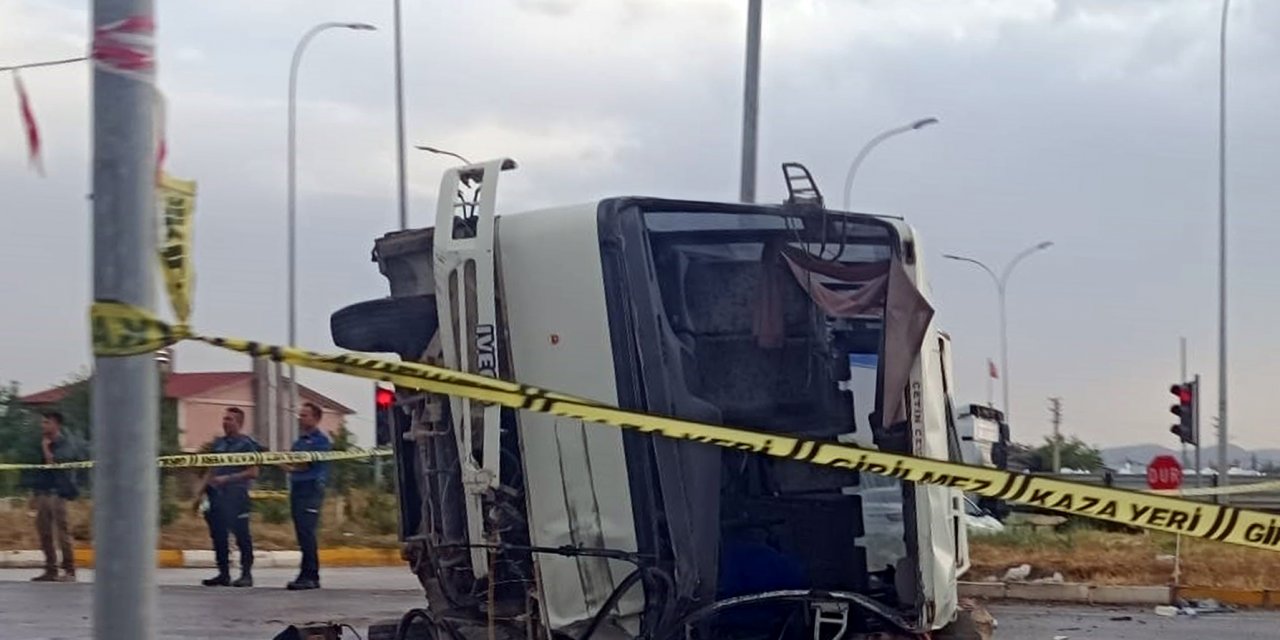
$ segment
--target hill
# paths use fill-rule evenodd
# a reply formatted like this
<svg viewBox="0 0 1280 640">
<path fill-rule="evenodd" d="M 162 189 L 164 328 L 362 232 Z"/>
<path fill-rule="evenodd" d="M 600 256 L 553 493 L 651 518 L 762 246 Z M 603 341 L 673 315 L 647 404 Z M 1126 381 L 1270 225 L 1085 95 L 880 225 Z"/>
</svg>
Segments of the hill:
<svg viewBox="0 0 1280 640">
<path fill-rule="evenodd" d="M 1145 464 L 1157 455 L 1165 454 L 1179 456 L 1181 450 L 1168 446 L 1147 443 L 1143 444 L 1103 448 L 1101 452 L 1104 462 L 1109 467 L 1115 468 L 1127 462 Z M 1270 464 L 1280 466 L 1280 449 L 1271 449 L 1249 450 L 1232 444 L 1228 449 L 1228 460 L 1245 468 L 1249 468 L 1255 455 L 1259 466 Z M 1202 465 L 1217 464 L 1217 446 L 1202 446 Z M 1192 457 L 1192 450 L 1188 448 L 1188 458 Z"/>
</svg>

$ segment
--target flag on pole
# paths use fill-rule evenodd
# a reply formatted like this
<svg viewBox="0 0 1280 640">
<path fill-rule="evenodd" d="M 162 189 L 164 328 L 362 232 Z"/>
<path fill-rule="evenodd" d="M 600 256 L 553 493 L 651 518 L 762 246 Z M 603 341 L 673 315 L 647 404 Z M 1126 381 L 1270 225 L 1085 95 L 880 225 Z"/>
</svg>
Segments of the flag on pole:
<svg viewBox="0 0 1280 640">
<path fill-rule="evenodd" d="M 998 371 L 996 366 L 992 360 L 988 359 L 988 367 L 989 377 L 993 379 L 998 379 L 999 377 Z"/>
<path fill-rule="evenodd" d="M 33 113 L 28 95 L 18 72 L 14 69 L 13 76 L 19 104 L 20 113 L 27 140 L 29 161 L 39 174 L 44 174 L 41 158 L 41 141 L 38 126 Z"/>
</svg>

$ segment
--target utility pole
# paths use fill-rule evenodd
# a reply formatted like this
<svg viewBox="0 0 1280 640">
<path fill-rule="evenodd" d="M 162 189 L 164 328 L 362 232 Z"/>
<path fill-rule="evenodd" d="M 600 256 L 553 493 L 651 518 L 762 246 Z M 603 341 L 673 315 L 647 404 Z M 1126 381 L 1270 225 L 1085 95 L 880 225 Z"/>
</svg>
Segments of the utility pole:
<svg viewBox="0 0 1280 640">
<path fill-rule="evenodd" d="M 1180 337 L 1179 341 L 1180 367 L 1179 382 L 1184 384 L 1187 380 L 1187 341 L 1185 337 Z M 1187 450 L 1185 441 L 1181 441 L 1181 456 L 1180 460 L 1185 470 L 1188 465 Z M 1197 469 L 1197 477 L 1198 475 L 1198 467 Z"/>
<path fill-rule="evenodd" d="M 1196 487 L 1199 488 L 1203 486 L 1203 480 L 1200 472 L 1201 468 L 1201 429 L 1199 392 L 1200 386 L 1200 377 L 1198 373 L 1194 378 L 1194 386 L 1197 395 L 1195 405 L 1194 423 L 1196 438 L 1194 448 L 1194 460 L 1196 468 Z"/>
<path fill-rule="evenodd" d="M 746 43 L 741 166 L 740 185 L 740 201 L 744 203 L 754 203 L 756 198 L 757 159 L 758 153 L 758 114 L 762 12 L 762 0 L 748 0 L 748 19 Z"/>
<path fill-rule="evenodd" d="M 1219 315 L 1218 427 L 1219 487 L 1225 487 L 1229 485 L 1228 473 L 1228 367 L 1227 248 L 1227 122 L 1227 82 L 1226 77 L 1227 33 L 1230 0 L 1223 0 L 1222 5 L 1220 30 L 1219 71 L 1218 191 L 1219 199 Z M 1226 504 L 1226 493 L 1221 498 Z"/>
<path fill-rule="evenodd" d="M 1062 415 L 1061 398 L 1057 397 L 1053 397 L 1049 399 L 1052 418 L 1053 430 L 1052 455 L 1052 473 L 1056 474 L 1061 471 L 1061 435 L 1060 430 Z"/>
<path fill-rule="evenodd" d="M 153 0 L 93 0 L 91 35 L 94 63 L 92 78 L 92 131 L 93 299 L 112 300 L 154 311 L 157 277 L 156 168 L 157 148 Z M 154 640 L 156 619 L 155 552 L 157 540 L 158 472 L 156 468 L 159 394 L 157 372 L 152 353 L 127 357 L 95 357 L 92 380 L 93 476 L 94 495 L 93 536 L 100 555 L 93 587 L 93 627 L 96 640 Z"/>
</svg>

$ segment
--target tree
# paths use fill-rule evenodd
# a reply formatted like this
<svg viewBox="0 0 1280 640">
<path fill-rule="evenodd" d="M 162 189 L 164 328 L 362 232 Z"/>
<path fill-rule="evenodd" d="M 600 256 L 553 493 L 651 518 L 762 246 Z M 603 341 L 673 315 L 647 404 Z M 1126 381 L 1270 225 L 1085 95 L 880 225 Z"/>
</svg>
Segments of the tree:
<svg viewBox="0 0 1280 640">
<path fill-rule="evenodd" d="M 1089 445 L 1075 436 L 1062 439 L 1060 447 L 1060 459 L 1062 468 L 1076 469 L 1093 472 L 1102 470 L 1104 466 L 1101 452 L 1096 448 Z M 1045 437 L 1045 443 L 1033 450 L 1030 470 L 1037 472 L 1057 472 L 1052 469 L 1053 453 L 1053 437 Z"/>
<path fill-rule="evenodd" d="M 89 374 L 81 372 L 70 377 L 62 386 L 67 392 L 56 408 L 64 415 L 67 427 L 85 443 L 91 442 L 93 433 L 92 426 L 92 387 Z M 161 399 L 159 422 L 159 454 L 164 455 L 179 453 L 177 406 L 176 400 L 163 397 L 163 377 L 161 377 L 159 395 Z"/>
<path fill-rule="evenodd" d="M 19 400 L 21 395 L 17 382 L 11 382 L 7 385 L 0 387 L 0 461 L 9 462 L 31 462 L 28 458 L 38 445 L 38 427 L 33 415 Z M 0 496 L 13 494 L 16 490 L 20 476 L 18 472 L 0 472 Z"/>
</svg>

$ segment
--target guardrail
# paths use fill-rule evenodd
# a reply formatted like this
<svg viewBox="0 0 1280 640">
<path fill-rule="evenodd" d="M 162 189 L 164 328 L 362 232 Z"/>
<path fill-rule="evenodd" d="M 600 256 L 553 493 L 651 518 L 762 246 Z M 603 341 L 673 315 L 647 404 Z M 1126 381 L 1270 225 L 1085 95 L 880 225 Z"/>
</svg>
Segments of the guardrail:
<svg viewBox="0 0 1280 640">
<path fill-rule="evenodd" d="M 1271 488 L 1254 492 L 1234 493 L 1227 497 L 1229 504 L 1233 506 L 1272 512 L 1280 512 L 1280 489 Z M 1148 491 L 1147 480 L 1145 474 L 1111 474 L 1110 486 L 1121 489 L 1137 491 Z M 1035 474 L 1062 480 L 1099 485 L 1107 485 L 1106 478 L 1103 474 Z M 1270 483 L 1280 479 L 1276 476 L 1230 476 L 1229 486 L 1233 488 L 1262 483 Z M 1206 502 L 1216 502 L 1217 495 L 1189 495 L 1184 498 Z M 1217 487 L 1217 476 L 1205 475 L 1203 479 L 1203 487 Z M 1191 489 L 1196 487 L 1196 476 L 1184 476 L 1183 489 Z M 1011 505 L 1017 510 L 1019 506 Z"/>
</svg>

